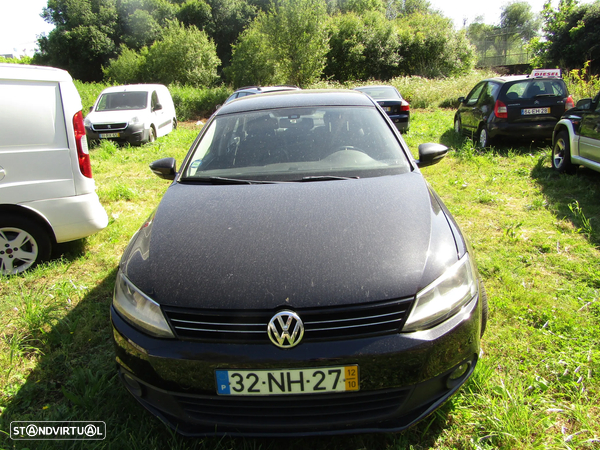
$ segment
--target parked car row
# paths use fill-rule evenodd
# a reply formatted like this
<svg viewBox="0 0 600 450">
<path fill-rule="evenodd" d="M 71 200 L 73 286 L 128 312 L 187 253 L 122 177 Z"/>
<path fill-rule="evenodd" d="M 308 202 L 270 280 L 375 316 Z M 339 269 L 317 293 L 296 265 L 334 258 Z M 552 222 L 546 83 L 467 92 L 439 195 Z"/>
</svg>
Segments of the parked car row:
<svg viewBox="0 0 600 450">
<path fill-rule="evenodd" d="M 458 98 L 460 105 L 454 117 L 454 128 L 457 133 L 473 136 L 481 148 L 486 147 L 496 140 L 505 139 L 551 139 L 554 127 L 566 111 L 574 106 L 572 98 L 569 94 L 564 80 L 554 71 L 538 71 L 528 75 L 496 77 L 483 80 L 474 87 L 467 96 Z"/>
<path fill-rule="evenodd" d="M 454 128 L 456 133 L 469 135 L 474 138 L 480 147 L 487 147 L 493 141 L 503 139 L 543 139 L 552 141 L 552 167 L 560 173 L 573 173 L 581 165 L 600 172 L 600 92 L 593 98 L 582 99 L 575 105 L 559 70 L 554 69 L 548 70 L 541 69 L 533 71 L 531 75 L 496 77 L 483 80 L 476 85 L 466 97 L 458 98 L 460 105 L 454 117 Z"/>
</svg>

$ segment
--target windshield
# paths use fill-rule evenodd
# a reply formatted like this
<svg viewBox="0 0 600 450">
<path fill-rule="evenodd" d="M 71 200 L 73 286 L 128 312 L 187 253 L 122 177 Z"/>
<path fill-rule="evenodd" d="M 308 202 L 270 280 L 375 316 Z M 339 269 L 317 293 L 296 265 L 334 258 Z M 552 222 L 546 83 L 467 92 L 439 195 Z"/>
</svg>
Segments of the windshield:
<svg viewBox="0 0 600 450">
<path fill-rule="evenodd" d="M 395 89 L 391 87 L 381 86 L 376 87 L 366 87 L 356 89 L 365 93 L 374 99 L 378 100 L 387 99 L 394 99 L 401 98 Z"/>
<path fill-rule="evenodd" d="M 258 111 L 218 116 L 212 121 L 201 140 L 192 151 L 182 177 L 184 181 L 203 181 L 218 177 L 222 178 L 270 181 L 299 181 L 324 177 L 368 177 L 407 172 L 411 168 L 398 140 L 378 111 L 372 107 L 318 107 L 314 108 L 287 108 Z"/>
<path fill-rule="evenodd" d="M 96 111 L 135 110 L 146 109 L 147 103 L 148 93 L 143 91 L 138 91 L 136 92 L 120 92 L 103 94 L 100 99 L 96 108 Z"/>
</svg>

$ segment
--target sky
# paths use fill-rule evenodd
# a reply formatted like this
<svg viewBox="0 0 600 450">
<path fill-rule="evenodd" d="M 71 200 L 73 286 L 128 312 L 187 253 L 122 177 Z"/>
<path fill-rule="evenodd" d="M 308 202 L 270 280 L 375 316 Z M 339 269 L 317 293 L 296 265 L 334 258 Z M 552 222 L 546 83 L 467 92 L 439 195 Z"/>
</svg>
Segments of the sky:
<svg viewBox="0 0 600 450">
<path fill-rule="evenodd" d="M 47 4 L 47 0 L 0 0 L 0 55 L 8 54 L 32 56 L 37 46 L 37 37 L 43 33 L 47 34 L 52 30 L 53 26 L 45 22 L 40 16 L 42 10 Z M 429 0 L 433 8 L 439 10 L 447 17 L 453 19 L 456 29 L 462 28 L 465 19 L 469 24 L 474 21 L 476 17 L 483 16 L 486 24 L 499 24 L 500 20 L 501 7 L 506 5 L 509 1 L 479 0 Z M 528 0 L 533 12 L 540 13 L 546 0 Z M 556 8 L 559 0 L 552 0 L 552 5 Z M 580 3 L 587 3 L 593 0 L 584 0 Z"/>
</svg>

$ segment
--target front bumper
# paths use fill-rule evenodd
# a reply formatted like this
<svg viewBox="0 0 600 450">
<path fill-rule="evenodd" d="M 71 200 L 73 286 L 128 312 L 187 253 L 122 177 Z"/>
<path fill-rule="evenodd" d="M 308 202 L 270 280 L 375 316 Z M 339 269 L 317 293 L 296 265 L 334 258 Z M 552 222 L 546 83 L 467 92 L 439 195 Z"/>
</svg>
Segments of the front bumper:
<svg viewBox="0 0 600 450">
<path fill-rule="evenodd" d="M 123 129 L 107 129 L 102 131 L 98 131 L 86 126 L 86 135 L 89 140 L 97 140 L 108 139 L 121 142 L 128 142 L 132 144 L 137 144 L 145 142 L 148 140 L 148 130 L 145 130 L 144 123 L 139 123 L 135 124 L 129 124 Z M 108 134 L 116 134 L 120 135 L 117 137 L 103 137 Z"/>
<path fill-rule="evenodd" d="M 480 342 L 481 307 L 475 297 L 460 313 L 431 330 L 351 340 L 306 343 L 287 350 L 278 349 L 271 344 L 238 345 L 158 339 L 142 334 L 126 322 L 111 308 L 117 362 L 120 376 L 127 388 L 143 406 L 181 434 L 192 436 L 211 435 L 288 436 L 401 431 L 424 418 L 444 403 L 470 376 L 476 366 Z M 336 366 L 358 364 L 360 372 L 360 391 L 353 393 L 292 395 L 259 397 L 220 396 L 216 394 L 215 369 L 274 369 Z M 461 375 L 452 379 L 457 370 Z"/>
</svg>

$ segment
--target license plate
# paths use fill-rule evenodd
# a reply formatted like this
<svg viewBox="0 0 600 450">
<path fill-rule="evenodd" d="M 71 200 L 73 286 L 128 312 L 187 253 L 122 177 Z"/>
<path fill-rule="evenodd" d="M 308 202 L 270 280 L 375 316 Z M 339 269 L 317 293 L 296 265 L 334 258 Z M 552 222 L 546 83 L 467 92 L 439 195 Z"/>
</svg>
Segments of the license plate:
<svg viewBox="0 0 600 450">
<path fill-rule="evenodd" d="M 116 138 L 120 137 L 120 133 L 102 133 L 104 134 L 99 134 L 99 137 L 102 138 Z"/>
<path fill-rule="evenodd" d="M 357 365 L 318 368 L 279 370 L 216 370 L 217 394 L 222 395 L 264 396 L 273 395 L 310 394 L 355 391 L 359 391 L 359 370 Z"/>
<path fill-rule="evenodd" d="M 383 107 L 384 111 L 389 112 L 393 111 L 392 110 L 392 107 L 390 106 L 387 106 Z"/>
<path fill-rule="evenodd" d="M 544 108 L 532 108 L 522 109 L 521 114 L 524 115 L 533 115 L 546 114 L 550 114 L 550 109 L 551 108 L 548 107 Z"/>
</svg>

